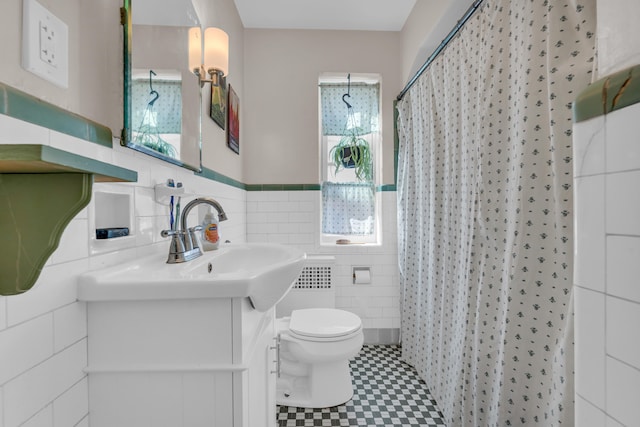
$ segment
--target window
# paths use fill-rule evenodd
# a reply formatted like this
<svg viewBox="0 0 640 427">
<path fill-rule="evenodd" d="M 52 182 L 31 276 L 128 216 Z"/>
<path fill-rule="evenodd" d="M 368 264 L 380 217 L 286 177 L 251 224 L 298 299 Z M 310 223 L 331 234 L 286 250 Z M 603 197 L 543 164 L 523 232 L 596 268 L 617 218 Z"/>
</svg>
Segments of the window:
<svg viewBox="0 0 640 427">
<path fill-rule="evenodd" d="M 322 195 L 321 244 L 334 244 L 337 240 L 346 239 L 353 243 L 377 243 L 379 234 L 379 220 L 376 188 L 377 154 L 380 141 L 380 85 L 378 77 L 349 75 L 338 78 L 324 75 L 320 82 L 320 144 L 322 156 Z"/>
</svg>

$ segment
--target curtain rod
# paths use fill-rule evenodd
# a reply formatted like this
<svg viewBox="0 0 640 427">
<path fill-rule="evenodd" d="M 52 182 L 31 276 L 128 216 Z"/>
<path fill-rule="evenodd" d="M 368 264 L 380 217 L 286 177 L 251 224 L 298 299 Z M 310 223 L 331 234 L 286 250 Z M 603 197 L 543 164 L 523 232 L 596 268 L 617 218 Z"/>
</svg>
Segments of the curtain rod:
<svg viewBox="0 0 640 427">
<path fill-rule="evenodd" d="M 484 0 L 475 0 L 473 4 L 469 7 L 463 16 L 440 44 L 428 58 L 419 70 L 414 75 L 397 97 L 396 100 L 400 101 L 417 80 L 428 67 L 444 49 L 455 35 L 456 35 L 473 14 L 480 6 Z"/>
</svg>

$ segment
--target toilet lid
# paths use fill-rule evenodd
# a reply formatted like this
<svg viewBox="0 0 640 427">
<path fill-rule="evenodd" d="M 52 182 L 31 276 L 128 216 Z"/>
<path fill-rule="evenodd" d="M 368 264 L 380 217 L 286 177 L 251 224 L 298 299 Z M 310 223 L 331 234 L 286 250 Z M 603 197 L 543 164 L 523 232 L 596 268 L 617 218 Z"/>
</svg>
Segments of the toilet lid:
<svg viewBox="0 0 640 427">
<path fill-rule="evenodd" d="M 357 315 L 343 310 L 322 308 L 294 310 L 291 315 L 289 330 L 294 333 L 302 336 L 318 338 L 325 338 L 340 337 L 348 335 L 360 329 L 362 324 L 361 320 Z"/>
</svg>

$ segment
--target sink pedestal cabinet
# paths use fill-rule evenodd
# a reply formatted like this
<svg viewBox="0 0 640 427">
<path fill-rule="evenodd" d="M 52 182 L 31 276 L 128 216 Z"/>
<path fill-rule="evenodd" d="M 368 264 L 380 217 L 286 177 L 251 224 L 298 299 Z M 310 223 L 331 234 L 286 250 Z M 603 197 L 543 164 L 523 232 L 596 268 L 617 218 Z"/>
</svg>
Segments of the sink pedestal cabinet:
<svg viewBox="0 0 640 427">
<path fill-rule="evenodd" d="M 247 298 L 205 298 L 197 299 L 118 301 L 88 301 L 88 359 L 90 427 L 272 427 L 276 425 L 275 378 L 276 363 L 274 309 L 263 312 L 255 311 Z"/>
</svg>

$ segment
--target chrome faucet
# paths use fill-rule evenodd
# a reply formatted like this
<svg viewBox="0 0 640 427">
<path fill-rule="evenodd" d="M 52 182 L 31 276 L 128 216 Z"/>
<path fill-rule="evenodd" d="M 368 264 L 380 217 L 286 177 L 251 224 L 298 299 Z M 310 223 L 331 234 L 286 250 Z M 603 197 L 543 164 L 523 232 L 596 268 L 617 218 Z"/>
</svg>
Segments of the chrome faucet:
<svg viewBox="0 0 640 427">
<path fill-rule="evenodd" d="M 199 246 L 197 233 L 203 229 L 201 224 L 187 229 L 187 218 L 192 208 L 200 204 L 207 204 L 213 207 L 218 213 L 218 220 L 223 221 L 228 220 L 227 216 L 222 207 L 216 200 L 209 198 L 196 198 L 187 204 L 182 212 L 181 227 L 179 230 L 164 230 L 160 233 L 162 237 L 172 237 L 167 263 L 180 263 L 189 261 L 202 255 L 202 251 Z M 176 222 L 180 221 L 180 218 L 176 218 Z"/>
</svg>

